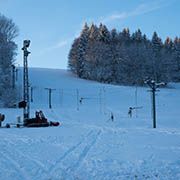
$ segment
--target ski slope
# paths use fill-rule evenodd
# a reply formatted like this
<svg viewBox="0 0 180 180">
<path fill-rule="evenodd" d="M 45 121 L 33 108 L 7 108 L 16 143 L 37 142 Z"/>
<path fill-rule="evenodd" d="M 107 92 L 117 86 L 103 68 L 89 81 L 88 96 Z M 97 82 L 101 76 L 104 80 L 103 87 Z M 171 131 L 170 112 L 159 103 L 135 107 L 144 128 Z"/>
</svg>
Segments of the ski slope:
<svg viewBox="0 0 180 180">
<path fill-rule="evenodd" d="M 0 179 L 34 180 L 38 179 L 47 180 L 65 179 L 70 180 L 93 180 L 146 179 L 165 179 L 169 180 L 180 179 L 180 100 L 180 84 L 170 84 L 167 88 L 163 88 L 156 94 L 157 106 L 157 129 L 152 129 L 151 104 L 151 97 L 147 87 L 133 87 L 102 84 L 96 82 L 79 79 L 65 70 L 30 68 L 30 83 L 33 88 L 31 107 L 31 116 L 34 116 L 34 112 L 41 109 L 49 120 L 61 122 L 61 126 L 57 127 L 41 128 L 22 128 L 0 129 L 0 157 Z M 0 113 L 4 113 L 6 117 L 4 124 L 8 122 L 15 123 L 18 116 L 22 116 L 22 110 L 18 109 L 0 109 Z M 48 98 L 48 92 L 46 88 L 52 88 L 52 109 L 49 109 Z M 128 115 L 128 111 L 129 107 L 138 107 L 138 109 L 133 111 L 131 119 Z M 22 83 L 22 68 L 16 85 L 20 88 Z M 112 122 L 111 117 L 112 113 L 114 118 Z"/>
</svg>

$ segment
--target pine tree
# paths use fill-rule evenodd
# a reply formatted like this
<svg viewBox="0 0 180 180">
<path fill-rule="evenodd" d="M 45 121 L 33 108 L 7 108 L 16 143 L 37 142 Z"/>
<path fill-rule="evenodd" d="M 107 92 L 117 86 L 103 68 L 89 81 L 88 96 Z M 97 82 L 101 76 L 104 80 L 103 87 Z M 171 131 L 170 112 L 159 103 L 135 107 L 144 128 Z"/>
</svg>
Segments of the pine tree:
<svg viewBox="0 0 180 180">
<path fill-rule="evenodd" d="M 155 31 L 152 38 L 152 42 L 151 40 L 152 44 L 152 47 L 154 52 L 156 56 L 159 55 L 161 49 L 163 44 L 162 43 L 161 37 L 160 39 Z"/>
<path fill-rule="evenodd" d="M 180 38 L 176 37 L 174 41 L 174 61 L 173 61 L 175 65 L 175 69 L 174 80 L 180 82 Z"/>
<path fill-rule="evenodd" d="M 109 43 L 110 41 L 110 33 L 106 26 L 102 24 L 100 24 L 99 29 L 99 40 L 105 43 Z"/>
<path fill-rule="evenodd" d="M 146 53 L 146 49 L 144 43 L 142 34 L 140 29 L 139 29 L 133 33 L 131 39 L 132 39 L 130 47 L 128 49 L 128 54 L 131 60 L 131 80 L 132 84 L 141 84 L 142 86 L 144 77 L 145 76 L 143 71 L 145 67 L 144 66 L 144 61 L 145 59 L 144 54 Z"/>
<path fill-rule="evenodd" d="M 90 28 L 89 26 L 88 36 L 88 40 L 86 48 L 86 52 L 84 62 L 85 62 L 84 67 L 84 78 L 94 80 L 98 80 L 97 75 L 98 77 L 98 71 L 97 71 L 100 58 L 98 57 L 99 51 L 100 42 L 99 41 L 99 30 L 97 26 L 93 24 L 91 24 Z"/>
<path fill-rule="evenodd" d="M 162 68 L 161 63 L 162 62 L 161 51 L 163 46 L 162 41 L 158 36 L 156 32 L 154 32 L 151 43 L 152 45 L 153 55 L 152 59 L 153 73 L 153 79 L 157 82 L 161 81 L 161 70 L 162 72 L 161 66 Z"/>
<path fill-rule="evenodd" d="M 78 52 L 77 48 L 79 43 L 79 38 L 76 38 L 73 43 L 70 50 L 68 57 L 68 67 L 73 73 L 77 74 L 77 64 L 78 60 L 77 62 L 78 56 L 77 58 Z"/>
<path fill-rule="evenodd" d="M 164 43 L 164 48 L 165 46 L 166 51 L 171 52 L 172 52 L 173 48 L 173 42 L 171 38 L 169 37 L 167 37 Z"/>
<path fill-rule="evenodd" d="M 176 79 L 176 82 L 180 76 L 179 74 L 180 64 L 180 41 L 177 37 L 174 42 L 169 38 L 167 38 L 163 45 L 161 38 L 160 39 L 155 31 L 153 35 L 152 40 L 147 39 L 146 35 L 142 33 L 140 29 L 134 32 L 131 36 L 128 28 L 123 29 L 123 31 L 119 33 L 114 29 L 110 31 L 108 29 L 104 24 L 100 24 L 99 29 L 96 25 L 92 24 L 89 28 L 86 24 L 81 34 L 74 42 L 70 51 L 69 56 L 69 66 L 79 77 L 89 79 L 96 80 L 102 82 L 108 83 L 129 84 L 136 84 L 143 85 L 144 81 L 146 77 L 152 78 L 158 82 L 163 81 L 168 82 Z"/>
<path fill-rule="evenodd" d="M 162 66 L 164 65 L 163 73 L 164 75 L 164 80 L 166 77 L 166 82 L 172 81 L 173 80 L 175 67 L 174 68 L 173 56 L 174 46 L 173 42 L 171 38 L 167 37 L 164 43 L 164 47 L 162 53 L 162 57 L 163 61 Z"/>
<path fill-rule="evenodd" d="M 141 42 L 143 39 L 142 33 L 140 29 L 138 29 L 134 34 L 133 32 L 131 39 L 135 42 Z M 144 38 L 145 38 L 145 37 L 144 36 Z"/>
<path fill-rule="evenodd" d="M 73 42 L 72 47 L 69 54 L 68 61 L 68 65 L 71 70 L 77 74 L 80 78 L 84 77 L 84 69 L 86 48 L 87 46 L 89 34 L 89 28 L 86 22 L 82 30 L 79 38 L 75 39 L 74 44 Z"/>
<path fill-rule="evenodd" d="M 82 77 L 83 79 L 85 60 L 86 48 L 87 48 L 89 33 L 89 28 L 86 22 L 85 24 L 82 31 L 79 39 L 78 50 L 78 60 L 77 67 L 78 71 L 77 73 L 80 78 Z"/>
<path fill-rule="evenodd" d="M 99 30 L 97 26 L 93 24 L 91 24 L 91 26 L 89 28 L 89 40 L 92 41 L 98 41 L 99 39 Z"/>
<path fill-rule="evenodd" d="M 111 36 L 110 41 L 110 52 L 111 50 L 110 55 L 111 63 L 110 67 L 111 65 L 111 71 L 110 82 L 117 83 L 119 78 L 119 74 L 118 73 L 119 69 L 118 65 L 119 67 L 119 62 L 120 52 L 121 52 L 119 48 L 119 43 L 118 34 L 116 29 L 112 29 L 110 33 L 110 38 Z"/>
<path fill-rule="evenodd" d="M 130 38 L 130 33 L 129 28 L 124 28 L 122 32 L 119 33 L 119 39 L 120 43 L 127 44 L 130 42 L 131 36 Z"/>
</svg>

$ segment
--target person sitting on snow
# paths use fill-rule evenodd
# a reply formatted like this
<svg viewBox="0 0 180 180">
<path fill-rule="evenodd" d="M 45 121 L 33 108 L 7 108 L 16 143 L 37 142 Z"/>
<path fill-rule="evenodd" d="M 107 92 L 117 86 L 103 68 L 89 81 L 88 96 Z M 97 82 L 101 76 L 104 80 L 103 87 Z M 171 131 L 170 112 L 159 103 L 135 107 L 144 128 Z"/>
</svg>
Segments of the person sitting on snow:
<svg viewBox="0 0 180 180">
<path fill-rule="evenodd" d="M 47 121 L 47 119 L 46 119 L 44 114 L 40 109 L 39 113 L 40 119 L 44 122 L 46 123 Z"/>
<path fill-rule="evenodd" d="M 40 118 L 39 113 L 37 110 L 35 113 L 35 118 L 38 119 Z"/>
<path fill-rule="evenodd" d="M 5 115 L 0 113 L 0 128 L 2 124 L 2 120 L 3 122 L 5 118 Z"/>
<path fill-rule="evenodd" d="M 45 117 L 42 111 L 40 109 L 39 114 L 40 118 L 42 119 L 46 118 Z"/>
<path fill-rule="evenodd" d="M 40 119 L 40 115 L 38 111 L 36 111 L 35 114 L 36 123 L 40 123 L 41 117 Z"/>
</svg>

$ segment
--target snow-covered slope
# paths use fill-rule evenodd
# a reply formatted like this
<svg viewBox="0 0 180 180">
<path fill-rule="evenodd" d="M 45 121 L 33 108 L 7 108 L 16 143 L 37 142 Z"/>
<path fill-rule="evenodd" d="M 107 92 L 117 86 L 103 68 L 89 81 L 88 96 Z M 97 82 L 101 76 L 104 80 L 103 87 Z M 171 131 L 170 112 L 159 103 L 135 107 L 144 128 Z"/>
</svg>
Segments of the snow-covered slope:
<svg viewBox="0 0 180 180">
<path fill-rule="evenodd" d="M 1 169 L 0 174 L 1 179 L 89 179 L 164 179 L 180 179 L 180 113 L 179 109 L 180 105 L 180 84 L 171 84 L 169 88 L 164 88 L 157 92 L 157 129 L 152 129 L 151 104 L 150 93 L 147 88 L 122 86 L 117 86 L 102 84 L 96 82 L 79 79 L 68 72 L 64 70 L 43 69 L 33 68 L 30 71 L 30 82 L 33 89 L 33 95 L 31 105 L 31 116 L 34 116 L 35 109 L 42 109 L 49 120 L 61 121 L 62 126 L 54 128 L 22 128 L 0 129 L 0 133 L 1 137 L 0 142 L 0 165 Z M 0 112 L 6 114 L 6 122 L 16 122 L 16 116 L 22 116 L 22 110 L 16 109 L 0 109 Z M 48 102 L 48 91 L 44 88 L 52 88 L 52 109 L 49 109 Z M 132 118 L 128 117 L 128 111 L 129 107 L 138 107 L 138 109 L 133 111 Z M 22 72 L 19 75 L 17 84 L 20 86 L 21 82 Z M 114 120 L 110 119 L 113 114 Z"/>
</svg>

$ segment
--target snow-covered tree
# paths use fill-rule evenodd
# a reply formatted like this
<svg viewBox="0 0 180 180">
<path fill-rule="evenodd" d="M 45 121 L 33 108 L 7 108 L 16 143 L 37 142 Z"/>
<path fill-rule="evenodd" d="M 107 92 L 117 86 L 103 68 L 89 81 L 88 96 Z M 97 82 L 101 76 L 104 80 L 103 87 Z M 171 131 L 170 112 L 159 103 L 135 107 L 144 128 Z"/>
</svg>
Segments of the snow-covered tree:
<svg viewBox="0 0 180 180">
<path fill-rule="evenodd" d="M 99 29 L 99 40 L 105 43 L 109 43 L 110 41 L 110 33 L 106 26 L 102 24 L 100 24 Z"/>
<path fill-rule="evenodd" d="M 9 19 L 2 15 L 0 15 L 0 102 L 1 106 L 9 107 L 12 106 L 16 99 L 16 90 L 13 86 L 12 77 L 12 66 L 15 60 L 15 58 L 17 46 L 14 42 L 13 39 L 17 36 L 18 32 L 18 30 L 16 26 L 11 19 Z"/>
<path fill-rule="evenodd" d="M 119 33 L 119 39 L 120 43 L 127 44 L 130 42 L 131 38 L 129 28 L 125 28 L 122 30 L 123 31 Z"/>
<path fill-rule="evenodd" d="M 136 32 L 132 34 L 131 39 L 136 42 L 141 42 L 143 39 L 142 33 L 140 29 L 136 30 L 138 31 L 134 31 Z"/>
<path fill-rule="evenodd" d="M 68 61 L 69 66 L 73 72 L 76 72 L 79 77 L 82 78 L 84 73 L 83 74 L 84 69 L 86 48 L 87 46 L 89 34 L 89 28 L 86 22 L 82 30 L 79 38 L 75 39 L 74 43 L 73 44 L 69 54 L 69 63 Z"/>
<path fill-rule="evenodd" d="M 152 41 L 151 41 L 153 53 L 152 59 L 153 69 L 153 76 L 152 78 L 157 82 L 161 81 L 161 69 L 162 71 L 161 67 L 162 68 L 161 64 L 162 60 L 161 52 L 163 45 L 161 38 L 159 37 L 158 36 L 156 32 L 155 31 L 152 37 Z"/>
<path fill-rule="evenodd" d="M 89 28 L 89 40 L 94 41 L 99 41 L 99 30 L 97 26 L 93 24 L 91 24 L 91 26 Z"/>
<path fill-rule="evenodd" d="M 116 30 L 117 29 L 112 29 L 110 33 L 110 45 L 109 43 L 110 49 L 110 57 L 108 57 L 112 60 L 110 60 L 111 64 L 110 63 L 111 71 L 110 82 L 115 83 L 117 83 L 119 78 L 119 73 L 118 75 L 119 69 L 119 62 L 120 64 L 119 60 L 121 56 L 121 52 L 122 48 L 118 45 L 120 45 L 119 43 L 118 34 Z"/>
<path fill-rule="evenodd" d="M 142 34 L 140 28 L 131 35 L 128 28 L 123 29 L 120 33 L 115 29 L 109 31 L 105 25 L 101 24 L 97 27 L 96 25 L 92 24 L 91 26 L 85 25 L 80 36 L 75 40 L 70 51 L 69 56 L 69 66 L 73 72 L 75 72 L 79 77 L 108 83 L 129 84 L 136 84 L 143 85 L 145 77 L 149 77 L 152 78 L 159 82 L 162 81 L 171 81 L 178 80 L 179 75 L 180 63 L 180 50 L 178 37 L 174 42 L 168 37 L 163 44 L 161 38 L 160 39 L 155 31 L 151 40 L 148 39 L 145 34 Z"/>
<path fill-rule="evenodd" d="M 79 41 L 79 38 L 76 38 L 72 44 L 68 57 L 68 67 L 73 73 L 77 74 L 77 65 L 78 59 L 77 61 L 78 57 L 78 49 L 77 49 Z"/>
<path fill-rule="evenodd" d="M 180 38 L 176 37 L 174 41 L 174 57 L 173 55 L 174 59 L 173 57 L 173 62 L 175 66 L 174 68 L 175 68 L 174 80 L 179 82 L 180 80 Z"/>
</svg>

